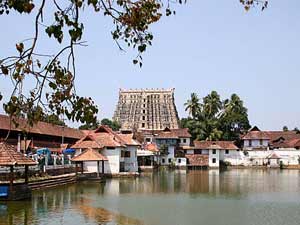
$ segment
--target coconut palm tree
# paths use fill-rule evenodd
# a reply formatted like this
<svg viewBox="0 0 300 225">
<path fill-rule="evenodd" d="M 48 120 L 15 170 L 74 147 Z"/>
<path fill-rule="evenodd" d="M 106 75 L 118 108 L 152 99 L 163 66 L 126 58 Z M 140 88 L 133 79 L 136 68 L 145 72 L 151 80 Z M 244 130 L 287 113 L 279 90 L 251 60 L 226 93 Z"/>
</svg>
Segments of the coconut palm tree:
<svg viewBox="0 0 300 225">
<path fill-rule="evenodd" d="M 197 115 L 200 111 L 201 110 L 201 106 L 199 102 L 199 99 L 196 93 L 192 93 L 191 95 L 191 99 L 190 99 L 184 104 L 185 108 L 185 111 L 188 111 L 190 116 L 192 116 L 193 119 L 195 119 Z"/>
<path fill-rule="evenodd" d="M 210 94 L 203 98 L 203 109 L 204 113 L 207 118 L 212 118 L 216 117 L 216 116 L 221 109 L 222 107 L 222 103 L 220 99 L 220 95 L 215 91 L 212 91 Z"/>
</svg>

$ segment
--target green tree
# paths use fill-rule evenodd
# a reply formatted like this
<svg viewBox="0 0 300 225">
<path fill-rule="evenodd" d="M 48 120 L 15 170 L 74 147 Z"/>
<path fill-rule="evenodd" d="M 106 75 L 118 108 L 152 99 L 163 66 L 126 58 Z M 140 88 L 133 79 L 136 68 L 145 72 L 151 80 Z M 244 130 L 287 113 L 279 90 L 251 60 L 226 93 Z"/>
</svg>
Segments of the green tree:
<svg viewBox="0 0 300 225">
<path fill-rule="evenodd" d="M 185 111 L 188 111 L 190 116 L 191 116 L 194 120 L 196 116 L 200 111 L 200 106 L 199 99 L 196 93 L 192 93 L 191 96 L 192 97 L 188 100 L 187 101 L 184 105 L 185 107 Z"/>
<path fill-rule="evenodd" d="M 220 95 L 215 91 L 212 91 L 210 94 L 203 98 L 203 111 L 205 118 L 215 118 L 218 114 L 220 111 L 222 107 L 222 103 L 220 99 Z"/>
<path fill-rule="evenodd" d="M 83 125 L 79 126 L 79 128 L 77 129 L 84 130 L 94 130 L 98 128 L 100 124 L 99 121 L 94 121 L 96 122 L 88 123 L 87 123 Z"/>
<path fill-rule="evenodd" d="M 282 130 L 285 132 L 289 131 L 289 128 L 287 126 L 283 126 Z"/>
<path fill-rule="evenodd" d="M 42 121 L 45 122 L 50 123 L 61 126 L 66 126 L 65 122 L 58 117 L 58 116 L 54 114 L 50 114 L 50 115 L 47 114 L 43 116 Z"/>
<path fill-rule="evenodd" d="M 115 1 L 109 0 L 55 0 L 51 1 L 41 0 L 0 0 L 0 14 L 3 18 L 8 14 L 17 13 L 23 15 L 34 14 L 32 34 L 26 34 L 26 42 L 16 40 L 16 47 L 14 55 L 1 56 L 0 63 L 0 78 L 8 76 L 12 81 L 12 93 L 7 95 L 11 97 L 3 104 L 5 112 L 13 118 L 24 115 L 31 124 L 42 119 L 40 112 L 31 108 L 37 108 L 45 112 L 50 111 L 58 116 L 65 115 L 69 120 L 89 124 L 95 123 L 98 109 L 91 98 L 78 96 L 75 91 L 76 61 L 75 48 L 86 45 L 82 40 L 84 29 L 84 20 L 88 22 L 88 18 L 82 18 L 83 11 L 91 9 L 96 13 L 100 13 L 112 20 L 112 38 L 120 49 L 131 46 L 137 53 L 132 63 L 142 66 L 142 55 L 152 43 L 153 35 L 150 31 L 150 25 L 160 20 L 164 14 L 168 16 L 175 13 L 172 8 L 175 2 L 181 4 L 186 0 L 171 1 L 167 0 L 119 0 Z M 51 52 L 46 55 L 40 52 L 40 42 L 44 41 L 43 34 L 56 41 L 62 47 L 56 52 Z M 254 5 L 261 4 L 262 9 L 267 8 L 267 1 L 255 0 L 248 1 L 244 0 L 238 0 L 247 11 Z M 25 80 L 30 80 L 32 85 L 25 84 Z M 3 97 L 0 89 L 0 102 Z"/>
<path fill-rule="evenodd" d="M 111 119 L 105 118 L 101 120 L 101 125 L 105 125 L 110 127 L 112 130 L 117 131 L 121 128 L 120 124 L 118 122 L 110 120 Z"/>
<path fill-rule="evenodd" d="M 226 99 L 223 103 L 223 110 L 222 114 L 220 118 L 219 129 L 223 131 L 223 137 L 221 137 L 225 140 L 236 140 L 238 139 L 240 134 L 246 131 L 251 128 L 248 118 L 248 111 L 243 102 L 237 94 L 232 94 L 230 99 Z"/>
<path fill-rule="evenodd" d="M 250 127 L 247 110 L 239 96 L 235 94 L 232 94 L 231 98 L 226 100 L 222 102 L 220 96 L 216 91 L 212 91 L 209 95 L 205 96 L 202 100 L 203 103 L 199 103 L 200 107 L 196 114 L 193 118 L 183 118 L 180 123 L 181 127 L 188 128 L 194 140 L 238 140 L 241 133 L 249 129 Z"/>
</svg>

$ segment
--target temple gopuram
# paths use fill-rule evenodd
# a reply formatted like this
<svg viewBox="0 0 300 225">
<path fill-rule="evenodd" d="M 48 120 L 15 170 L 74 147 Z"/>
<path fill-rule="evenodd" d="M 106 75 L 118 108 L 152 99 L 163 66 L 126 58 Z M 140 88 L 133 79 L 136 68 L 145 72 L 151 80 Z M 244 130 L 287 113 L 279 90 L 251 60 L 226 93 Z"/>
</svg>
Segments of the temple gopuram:
<svg viewBox="0 0 300 225">
<path fill-rule="evenodd" d="M 174 98 L 174 88 L 170 89 L 142 89 L 136 90 L 132 89 L 128 90 L 120 89 L 119 94 L 119 98 L 117 106 L 114 115 L 113 119 L 118 122 L 121 126 L 121 130 L 162 130 L 167 127 L 171 129 L 177 129 L 179 126 L 179 120 Z"/>
</svg>

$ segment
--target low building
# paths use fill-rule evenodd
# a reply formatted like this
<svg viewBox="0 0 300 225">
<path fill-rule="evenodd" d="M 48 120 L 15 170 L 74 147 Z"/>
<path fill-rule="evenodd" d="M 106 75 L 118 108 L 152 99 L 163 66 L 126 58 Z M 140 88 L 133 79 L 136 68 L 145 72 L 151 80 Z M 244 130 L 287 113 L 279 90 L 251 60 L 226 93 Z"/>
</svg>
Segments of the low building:
<svg viewBox="0 0 300 225">
<path fill-rule="evenodd" d="M 92 149 L 97 151 L 103 155 L 108 160 L 104 162 L 104 174 L 117 174 L 123 172 L 138 172 L 137 150 L 140 145 L 134 138 L 132 133 L 123 134 L 112 131 L 109 127 L 105 126 L 100 126 L 99 128 L 86 134 L 86 136 L 81 139 L 72 146 L 72 148 L 76 149 L 76 155 L 81 154 L 84 150 L 88 149 Z M 96 172 L 103 173 L 103 172 L 101 167 L 99 172 L 97 163 L 92 161 L 88 162 L 84 162 L 84 170 L 90 172 Z"/>
<path fill-rule="evenodd" d="M 189 146 L 190 142 L 191 136 L 187 129 L 173 129 L 165 128 L 163 131 L 154 136 L 154 140 L 158 147 L 160 151 L 160 164 L 166 166 L 171 166 L 169 165 L 184 167 L 182 166 L 186 166 L 186 159 L 184 155 L 183 148 L 185 146 Z"/>
<path fill-rule="evenodd" d="M 188 160 L 187 165 L 189 167 L 205 167 L 216 168 L 220 167 L 220 163 L 224 163 L 232 165 L 239 165 L 243 164 L 244 160 L 243 153 L 239 149 L 233 142 L 229 141 L 194 141 L 192 146 L 188 146 L 184 147 L 185 155 Z"/>
<path fill-rule="evenodd" d="M 270 159 L 270 156 L 276 155 L 276 161 L 278 161 L 278 165 L 281 164 L 285 166 L 294 165 L 300 165 L 300 133 L 296 131 L 262 131 L 256 126 L 251 129 L 242 137 L 243 145 L 243 150 L 246 158 L 251 166 L 266 166 L 270 165 L 270 160 L 274 165 L 275 159 Z"/>
<path fill-rule="evenodd" d="M 17 149 L 23 152 L 29 151 L 30 149 L 34 149 L 47 148 L 55 152 L 62 150 L 62 144 L 66 145 L 71 144 L 71 145 L 75 144 L 78 140 L 84 137 L 84 133 L 79 130 L 63 126 L 60 126 L 44 122 L 38 122 L 30 126 L 26 119 L 16 119 L 18 126 L 14 124 L 9 116 L 4 115 L 0 115 L 0 141 L 5 139 L 7 143 L 16 146 L 16 150 Z"/>
</svg>

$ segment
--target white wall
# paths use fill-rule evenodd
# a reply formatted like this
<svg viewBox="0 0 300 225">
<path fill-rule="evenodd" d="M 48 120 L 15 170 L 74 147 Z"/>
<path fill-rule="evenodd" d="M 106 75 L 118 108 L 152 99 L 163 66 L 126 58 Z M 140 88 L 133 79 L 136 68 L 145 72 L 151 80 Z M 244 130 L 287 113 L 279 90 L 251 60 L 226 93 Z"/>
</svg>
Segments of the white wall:
<svg viewBox="0 0 300 225">
<path fill-rule="evenodd" d="M 186 166 L 187 165 L 187 161 L 186 158 L 176 158 L 175 161 L 175 166 Z"/>
<path fill-rule="evenodd" d="M 125 157 L 124 159 L 125 165 L 125 171 L 128 172 L 137 172 L 138 170 L 137 153 L 137 146 L 128 146 L 126 149 L 126 151 L 130 151 L 130 158 Z"/>
<path fill-rule="evenodd" d="M 120 166 L 121 152 L 121 148 L 110 149 L 104 148 L 100 153 L 105 156 L 107 157 L 108 161 L 105 161 L 104 168 L 104 172 L 110 174 L 119 173 L 120 171 Z"/>
<path fill-rule="evenodd" d="M 263 140 L 262 145 L 261 144 L 259 139 L 254 140 L 250 141 L 252 142 L 251 147 L 249 144 L 249 140 L 244 140 L 244 147 L 247 148 L 263 147 L 268 147 L 269 141 L 267 140 Z"/>
<path fill-rule="evenodd" d="M 186 138 L 180 138 L 180 144 L 179 142 L 180 146 L 190 146 L 191 141 L 190 138 Z M 184 143 L 184 139 L 187 141 Z"/>
<path fill-rule="evenodd" d="M 220 162 L 219 155 L 220 151 L 218 150 L 216 150 L 215 154 L 213 154 L 213 150 L 209 150 L 209 167 L 215 168 L 213 167 L 219 167 L 219 160 Z M 215 163 L 213 163 L 213 159 L 216 159 Z"/>
<path fill-rule="evenodd" d="M 186 154 L 193 155 L 194 154 L 194 150 L 186 150 Z"/>
<path fill-rule="evenodd" d="M 170 160 L 170 161 L 175 163 L 175 146 L 168 146 L 168 155 L 159 157 L 161 158 L 161 165 L 169 165 L 172 163 L 169 163 L 169 158 Z M 163 158 L 165 162 L 163 164 L 163 160 L 162 160 Z"/>
</svg>

